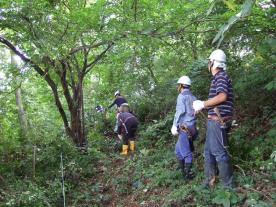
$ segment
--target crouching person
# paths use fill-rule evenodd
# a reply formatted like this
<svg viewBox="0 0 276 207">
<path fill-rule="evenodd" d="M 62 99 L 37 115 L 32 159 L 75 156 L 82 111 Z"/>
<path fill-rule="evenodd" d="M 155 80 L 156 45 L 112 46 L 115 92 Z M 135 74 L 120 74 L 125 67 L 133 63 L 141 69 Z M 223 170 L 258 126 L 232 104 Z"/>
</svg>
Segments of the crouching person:
<svg viewBox="0 0 276 207">
<path fill-rule="evenodd" d="M 123 139 L 123 145 L 121 155 L 127 155 L 128 153 L 128 151 L 133 152 L 134 152 L 135 146 L 135 139 L 136 133 L 138 126 L 138 121 L 136 117 L 131 113 L 129 111 L 129 106 L 127 103 L 123 103 L 119 108 L 119 113 L 117 117 L 118 123 L 118 136 Z"/>
<path fill-rule="evenodd" d="M 193 175 L 191 170 L 193 158 L 192 153 L 194 149 L 193 142 L 197 136 L 196 122 L 196 118 L 192 106 L 193 101 L 197 99 L 194 97 L 190 90 L 191 82 L 189 76 L 182 76 L 177 83 L 178 84 L 177 89 L 179 93 L 177 100 L 176 111 L 173 123 L 171 130 L 172 135 L 177 136 L 178 134 L 178 140 L 176 144 L 175 149 L 176 156 L 179 162 L 182 173 L 185 180 L 189 180 L 193 178 Z"/>
</svg>

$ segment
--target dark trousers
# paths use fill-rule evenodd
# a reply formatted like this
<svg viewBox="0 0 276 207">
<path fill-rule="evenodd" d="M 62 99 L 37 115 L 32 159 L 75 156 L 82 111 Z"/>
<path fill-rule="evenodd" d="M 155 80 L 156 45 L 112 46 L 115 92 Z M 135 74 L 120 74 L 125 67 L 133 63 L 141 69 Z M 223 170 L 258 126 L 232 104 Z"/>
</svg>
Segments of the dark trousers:
<svg viewBox="0 0 276 207">
<path fill-rule="evenodd" d="M 137 123 L 129 123 L 131 124 L 126 124 L 127 132 L 125 130 L 123 133 L 123 143 L 124 145 L 128 145 L 129 141 L 134 141 L 135 139 L 137 128 L 138 127 Z"/>
<path fill-rule="evenodd" d="M 230 161 L 230 158 L 228 153 L 224 145 L 225 143 L 225 139 L 227 139 L 227 137 L 223 137 L 223 133 L 224 133 L 221 128 L 219 123 L 213 120 L 208 120 L 207 124 L 207 128 L 205 144 L 204 149 L 204 156 L 205 162 L 212 163 L 210 164 L 214 164 L 217 162 L 226 162 Z"/>
</svg>

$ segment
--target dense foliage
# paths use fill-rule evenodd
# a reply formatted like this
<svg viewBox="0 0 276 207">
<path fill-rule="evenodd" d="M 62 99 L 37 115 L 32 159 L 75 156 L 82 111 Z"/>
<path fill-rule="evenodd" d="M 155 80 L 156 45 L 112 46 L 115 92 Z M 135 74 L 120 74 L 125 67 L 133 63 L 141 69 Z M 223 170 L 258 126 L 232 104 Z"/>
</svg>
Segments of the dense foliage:
<svg viewBox="0 0 276 207">
<path fill-rule="evenodd" d="M 275 206 L 276 120 L 276 105 L 275 101 L 276 89 L 276 23 L 275 18 L 276 4 L 275 0 L 193 0 L 164 1 L 152 0 L 6 0 L 0 2 L 0 181 L 0 206 L 63 206 L 62 200 L 60 155 L 63 155 L 65 178 L 66 202 L 68 206 L 249 206 Z M 199 116 L 200 137 L 196 142 L 196 150 L 194 170 L 198 176 L 190 183 L 182 182 L 174 155 L 174 145 L 176 141 L 170 134 L 169 130 L 171 126 L 177 93 L 175 82 L 182 75 L 188 74 L 193 81 L 192 88 L 194 94 L 200 99 L 207 99 L 209 84 L 211 77 L 207 69 L 207 57 L 214 48 L 222 48 L 227 53 L 227 72 L 233 81 L 235 97 L 235 117 L 239 126 L 231 131 L 231 152 L 235 168 L 237 188 L 233 191 L 226 191 L 219 186 L 211 190 L 201 189 L 200 184 L 203 177 L 203 160 L 202 153 L 205 125 L 204 117 Z M 99 104 L 106 107 L 113 101 L 113 94 L 118 88 L 128 100 L 140 123 L 137 153 L 133 159 L 124 159 L 117 155 L 120 143 L 112 133 L 115 116 L 115 110 L 108 110 L 106 116 L 98 113 L 93 109 Z"/>
</svg>

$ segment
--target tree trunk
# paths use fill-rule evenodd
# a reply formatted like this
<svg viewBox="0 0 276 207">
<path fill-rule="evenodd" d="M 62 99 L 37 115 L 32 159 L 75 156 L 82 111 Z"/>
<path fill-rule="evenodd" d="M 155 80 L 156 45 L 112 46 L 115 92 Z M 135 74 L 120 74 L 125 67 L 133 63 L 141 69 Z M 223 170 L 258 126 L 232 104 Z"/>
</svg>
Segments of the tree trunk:
<svg viewBox="0 0 276 207">
<path fill-rule="evenodd" d="M 28 130 L 28 127 L 27 120 L 23 105 L 22 101 L 21 88 L 20 86 L 18 89 L 17 88 L 15 93 L 16 99 L 16 104 L 18 112 L 18 113 L 20 124 L 22 131 L 23 136 L 26 138 Z"/>
<path fill-rule="evenodd" d="M 22 99 L 21 89 L 21 85 L 16 89 L 15 93 L 16 103 L 18 114 L 20 125 L 22 133 L 22 137 L 25 138 L 27 137 L 28 130 L 28 126 L 27 121 L 26 114 L 24 110 Z M 11 65 L 12 63 L 13 67 L 17 67 L 16 64 L 15 56 L 13 52 L 11 52 Z M 19 82 L 18 78 L 17 79 L 18 81 L 16 82 Z"/>
<path fill-rule="evenodd" d="M 76 145 L 76 146 L 81 147 L 85 146 L 87 142 L 86 140 L 85 131 L 84 121 L 83 102 L 83 95 L 82 78 L 77 85 L 74 90 L 73 101 L 73 106 L 71 112 L 70 110 L 71 119 L 70 124 L 71 130 L 71 134 L 68 135 L 73 139 L 73 140 Z"/>
</svg>

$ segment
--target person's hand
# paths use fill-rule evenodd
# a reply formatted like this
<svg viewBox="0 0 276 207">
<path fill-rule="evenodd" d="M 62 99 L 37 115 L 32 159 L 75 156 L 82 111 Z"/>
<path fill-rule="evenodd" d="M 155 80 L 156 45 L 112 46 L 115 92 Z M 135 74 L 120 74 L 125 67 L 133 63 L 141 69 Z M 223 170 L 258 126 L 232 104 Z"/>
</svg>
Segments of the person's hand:
<svg viewBox="0 0 276 207">
<path fill-rule="evenodd" d="M 197 101 L 193 101 L 193 108 L 195 111 L 197 113 L 203 109 L 204 107 L 204 101 L 196 100 Z"/>
<path fill-rule="evenodd" d="M 123 136 L 119 134 L 118 133 L 118 137 L 121 141 L 123 137 Z"/>
<path fill-rule="evenodd" d="M 177 127 L 173 125 L 171 129 L 171 132 L 173 136 L 177 136 L 178 135 L 178 131 Z"/>
</svg>

